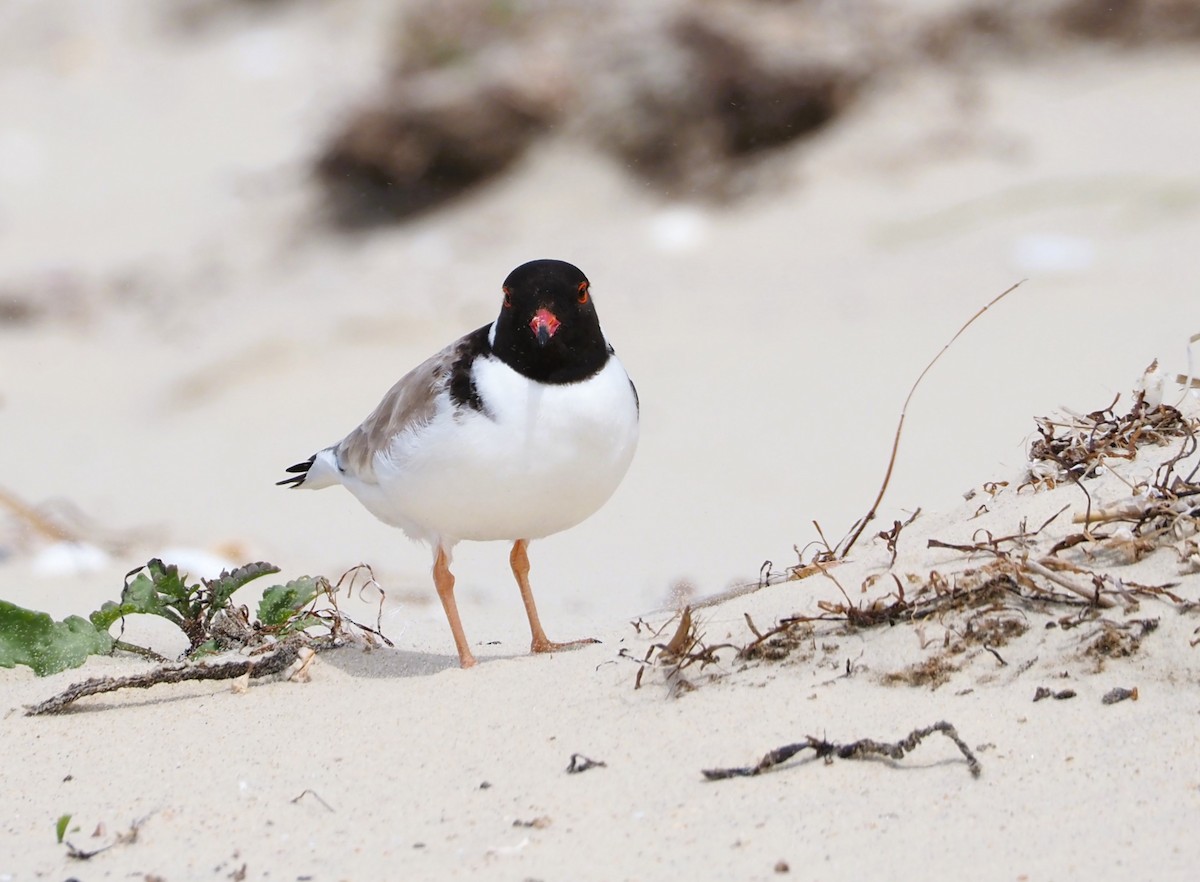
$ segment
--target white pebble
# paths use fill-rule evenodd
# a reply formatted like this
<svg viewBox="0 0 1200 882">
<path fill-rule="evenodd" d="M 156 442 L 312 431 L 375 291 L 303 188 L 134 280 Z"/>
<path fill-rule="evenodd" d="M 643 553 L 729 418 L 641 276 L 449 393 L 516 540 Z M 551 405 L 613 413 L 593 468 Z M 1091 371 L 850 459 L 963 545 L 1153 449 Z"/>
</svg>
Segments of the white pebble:
<svg viewBox="0 0 1200 882">
<path fill-rule="evenodd" d="M 706 238 L 708 224 L 702 212 L 695 208 L 686 206 L 678 206 L 660 212 L 649 221 L 649 231 L 651 242 L 661 251 L 675 253 L 693 251 L 703 244 Z"/>
<path fill-rule="evenodd" d="M 39 577 L 52 578 L 93 573 L 105 568 L 110 562 L 110 557 L 105 551 L 91 544 L 80 542 L 61 541 L 45 547 L 36 554 L 32 561 L 32 572 Z"/>
<path fill-rule="evenodd" d="M 1071 274 L 1080 273 L 1092 268 L 1096 259 L 1096 246 L 1092 240 L 1084 237 L 1061 234 L 1031 234 L 1017 238 L 1012 249 L 1012 261 L 1018 271 L 1031 274 Z"/>
</svg>

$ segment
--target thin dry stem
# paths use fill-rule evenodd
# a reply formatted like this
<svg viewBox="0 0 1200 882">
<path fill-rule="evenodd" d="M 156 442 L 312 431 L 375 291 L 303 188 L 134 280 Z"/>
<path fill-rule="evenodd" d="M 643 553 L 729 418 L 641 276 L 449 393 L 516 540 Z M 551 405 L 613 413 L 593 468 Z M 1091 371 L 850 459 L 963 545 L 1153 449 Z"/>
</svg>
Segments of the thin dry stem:
<svg viewBox="0 0 1200 882">
<path fill-rule="evenodd" d="M 908 407 L 915 392 L 927 374 L 959 337 L 979 318 L 1023 283 L 1023 280 L 1011 286 L 980 309 L 966 322 L 925 367 L 911 387 L 904 402 L 897 426 L 887 468 L 879 491 L 867 514 L 856 523 L 849 538 L 837 552 L 838 557 L 845 558 L 860 537 L 869 522 L 874 519 L 890 482 L 898 454 L 898 450 Z"/>
</svg>

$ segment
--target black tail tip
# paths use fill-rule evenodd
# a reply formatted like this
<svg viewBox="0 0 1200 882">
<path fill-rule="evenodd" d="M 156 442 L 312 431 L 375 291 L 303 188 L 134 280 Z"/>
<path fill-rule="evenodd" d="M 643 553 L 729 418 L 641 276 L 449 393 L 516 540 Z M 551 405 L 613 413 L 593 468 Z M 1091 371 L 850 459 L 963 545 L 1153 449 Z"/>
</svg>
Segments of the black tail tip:
<svg viewBox="0 0 1200 882">
<path fill-rule="evenodd" d="M 299 488 L 303 483 L 309 470 L 315 461 L 315 454 L 307 460 L 303 462 L 295 464 L 285 469 L 286 472 L 294 474 L 292 476 L 276 482 L 276 486 L 287 486 L 293 489 Z"/>
</svg>

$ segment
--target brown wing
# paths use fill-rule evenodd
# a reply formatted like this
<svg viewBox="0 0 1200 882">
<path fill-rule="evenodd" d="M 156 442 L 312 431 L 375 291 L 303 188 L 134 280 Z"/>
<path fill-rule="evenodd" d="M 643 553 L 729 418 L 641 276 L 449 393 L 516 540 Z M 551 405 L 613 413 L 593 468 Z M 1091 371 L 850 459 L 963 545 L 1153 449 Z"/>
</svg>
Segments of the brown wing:
<svg viewBox="0 0 1200 882">
<path fill-rule="evenodd" d="M 456 404 L 460 403 L 465 382 L 473 393 L 473 382 L 470 378 L 470 363 L 474 356 L 487 349 L 487 325 L 448 346 L 409 372 L 392 387 L 372 413 L 353 431 L 336 446 L 335 453 L 340 467 L 365 481 L 375 481 L 374 460 L 377 453 L 387 449 L 395 435 L 430 422 L 438 407 L 438 400 L 450 385 L 450 397 Z"/>
</svg>

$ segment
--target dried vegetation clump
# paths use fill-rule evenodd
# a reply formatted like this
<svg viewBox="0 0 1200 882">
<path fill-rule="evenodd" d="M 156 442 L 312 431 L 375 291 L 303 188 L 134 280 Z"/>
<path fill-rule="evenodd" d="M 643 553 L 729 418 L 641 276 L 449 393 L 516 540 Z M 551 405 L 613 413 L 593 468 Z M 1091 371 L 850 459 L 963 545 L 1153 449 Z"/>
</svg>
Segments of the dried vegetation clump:
<svg viewBox="0 0 1200 882">
<path fill-rule="evenodd" d="M 1190 42 L 1200 39 L 1200 4 L 1192 0 L 1069 0 L 1054 7 L 1051 21 L 1065 32 L 1131 46 L 1155 43 Z"/>
<path fill-rule="evenodd" d="M 1138 448 L 1147 445 L 1162 446 L 1189 435 L 1192 430 L 1188 422 L 1176 407 L 1160 403 L 1150 407 L 1144 393 L 1139 393 L 1130 412 L 1120 415 L 1115 413 L 1116 400 L 1105 409 L 1080 416 L 1071 416 L 1064 420 L 1044 417 L 1037 420 L 1040 438 L 1032 443 L 1030 451 L 1031 469 L 1030 484 L 1036 488 L 1044 483 L 1052 487 L 1060 480 L 1093 477 L 1112 459 L 1132 461 L 1136 457 Z M 1051 472 L 1047 482 L 1045 470 L 1035 469 L 1038 464 L 1050 464 L 1058 467 L 1057 475 Z M 1194 450 L 1194 441 L 1191 449 L 1183 448 L 1178 459 L 1183 459 Z"/>
<path fill-rule="evenodd" d="M 1033 530 L 1023 520 L 1014 532 L 1000 536 L 967 520 L 968 540 L 927 538 L 925 548 L 949 558 L 924 572 L 897 572 L 896 553 L 913 518 L 877 535 L 891 557 L 890 564 L 864 579 L 855 601 L 836 575 L 841 559 L 828 543 L 789 570 L 790 582 L 821 577 L 835 584 L 841 599 L 816 601 L 816 613 L 783 617 L 774 628 L 762 633 L 747 616 L 749 643 L 708 646 L 690 611 L 682 617 L 674 640 L 647 653 L 637 682 L 651 665 L 677 681 L 693 663 L 707 669 L 718 662 L 750 664 L 811 660 L 816 647 L 851 633 L 887 626 L 908 626 L 922 655 L 917 660 L 880 674 L 883 683 L 937 688 L 972 666 L 984 665 L 987 678 L 1001 669 L 1017 678 L 1045 653 L 1064 666 L 1097 674 L 1109 663 L 1137 656 L 1162 620 L 1139 613 L 1144 603 L 1165 604 L 1183 614 L 1200 608 L 1200 599 L 1185 578 L 1198 570 L 1197 536 L 1200 531 L 1200 464 L 1188 465 L 1196 453 L 1199 422 L 1160 400 L 1161 385 L 1147 382 L 1158 368 L 1153 364 L 1127 413 L 1117 411 L 1118 399 L 1104 409 L 1081 416 L 1038 420 L 1039 436 L 1030 447 L 1030 479 L 1007 493 L 1057 489 L 1066 503 Z M 1155 555 L 1169 555 L 1178 567 L 1180 581 L 1139 581 L 1137 565 Z M 1092 502 L 1100 487 L 1111 500 L 1116 488 L 1124 488 L 1124 497 L 1100 506 Z M 992 484 L 992 497 L 1007 491 L 1003 484 Z M 726 664 L 715 667 L 719 677 L 730 673 Z M 1144 474 L 1140 482 L 1126 476 Z"/>
<path fill-rule="evenodd" d="M 747 661 L 761 660 L 768 661 L 806 661 L 813 656 L 815 649 L 815 629 L 810 622 L 787 620 L 764 633 L 758 630 L 750 616 L 746 615 L 746 622 L 755 639 L 739 649 L 738 658 Z"/>
<path fill-rule="evenodd" d="M 865 67 L 848 52 L 832 53 L 792 15 L 788 33 L 807 48 L 797 52 L 775 25 L 788 17 L 730 4 L 671 3 L 648 5 L 612 0 L 598 4 L 566 3 L 550 8 L 531 0 L 503 5 L 483 0 L 423 1 L 407 9 L 396 44 L 396 60 L 390 82 L 379 98 L 353 114 L 323 148 L 316 168 L 337 222 L 350 226 L 404 217 L 441 202 L 508 167 L 543 133 L 564 132 L 614 155 L 640 179 L 721 196 L 736 186 L 729 172 L 737 162 L 817 130 L 841 112 L 864 79 Z"/>
<path fill-rule="evenodd" d="M 678 615 L 678 622 L 672 636 L 666 643 L 656 642 L 651 645 L 642 659 L 633 659 L 640 662 L 633 688 L 641 688 L 646 670 L 658 670 L 671 695 L 676 697 L 694 690 L 696 686 L 691 677 L 719 661 L 718 652 L 724 649 L 737 649 L 730 644 L 708 645 L 690 607 L 685 607 Z M 639 635 L 643 629 L 651 627 L 640 618 L 632 624 Z M 665 625 L 650 631 L 652 638 L 657 638 L 671 623 L 670 619 Z M 625 650 L 621 650 L 620 655 L 627 658 L 634 658 Z"/>
<path fill-rule="evenodd" d="M 941 652 L 932 655 L 903 669 L 884 674 L 882 681 L 888 685 L 906 685 L 916 687 L 927 687 L 935 689 L 947 683 L 961 668 L 950 661 L 948 652 Z"/>
<path fill-rule="evenodd" d="M 1101 618 L 1096 624 L 1095 636 L 1090 638 L 1086 644 L 1085 655 L 1094 659 L 1096 672 L 1104 670 L 1104 663 L 1106 659 L 1128 658 L 1138 653 L 1144 638 L 1158 628 L 1160 620 L 1156 618 L 1117 622 Z"/>
<path fill-rule="evenodd" d="M 873 84 L 887 82 L 906 68 L 936 64 L 958 71 L 982 55 L 1031 55 L 1084 39 L 1131 46 L 1200 39 L 1200 0 L 1053 0 L 1044 3 L 977 0 L 916 6 L 895 0 L 868 0 L 851 4 L 801 2 L 745 3 L 734 0 L 672 0 L 651 4 L 633 0 L 548 4 L 534 0 L 419 0 L 406 5 L 396 36 L 391 77 L 379 94 L 352 112 L 321 148 L 316 170 L 336 224 L 356 226 L 407 217 L 445 201 L 511 166 L 540 137 L 562 133 L 609 153 L 639 181 L 655 183 L 656 190 L 727 199 L 767 184 L 773 174 L 757 160 L 834 122 Z"/>
</svg>

